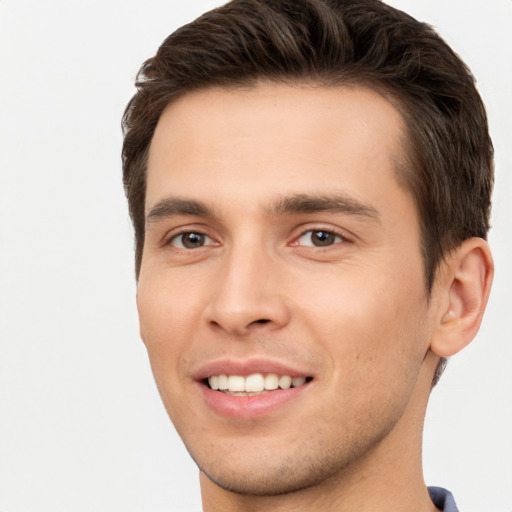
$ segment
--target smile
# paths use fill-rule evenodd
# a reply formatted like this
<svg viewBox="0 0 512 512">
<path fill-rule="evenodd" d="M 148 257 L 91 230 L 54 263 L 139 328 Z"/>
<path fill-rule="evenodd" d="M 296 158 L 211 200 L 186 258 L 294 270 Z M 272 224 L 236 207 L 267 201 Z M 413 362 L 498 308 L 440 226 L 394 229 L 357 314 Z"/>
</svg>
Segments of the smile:
<svg viewBox="0 0 512 512">
<path fill-rule="evenodd" d="M 220 391 L 233 396 L 249 396 L 279 389 L 286 390 L 295 387 L 300 387 L 312 378 L 300 377 L 293 377 L 289 375 L 279 375 L 275 373 L 270 373 L 265 375 L 261 373 L 255 373 L 247 376 L 235 375 L 227 375 L 223 374 L 209 376 L 206 382 L 210 389 Z"/>
</svg>

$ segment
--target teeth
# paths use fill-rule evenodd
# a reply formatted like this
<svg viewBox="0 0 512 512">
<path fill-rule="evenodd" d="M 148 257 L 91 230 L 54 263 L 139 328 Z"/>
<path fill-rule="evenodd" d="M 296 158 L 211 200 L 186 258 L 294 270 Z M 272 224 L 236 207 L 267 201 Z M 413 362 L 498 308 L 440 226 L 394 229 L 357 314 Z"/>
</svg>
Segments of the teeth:
<svg viewBox="0 0 512 512">
<path fill-rule="evenodd" d="M 266 380 L 262 374 L 255 374 L 248 376 L 245 380 L 245 387 L 244 391 L 249 392 L 259 392 L 263 391 L 266 387 Z"/>
<path fill-rule="evenodd" d="M 265 391 L 270 391 L 278 389 L 288 389 L 291 387 L 298 387 L 306 383 L 306 377 L 293 377 L 286 375 L 268 374 L 264 375 L 260 373 L 255 373 L 246 377 L 235 375 L 228 376 L 223 374 L 210 376 L 207 381 L 212 389 L 240 394 L 244 393 L 259 393 Z"/>
<path fill-rule="evenodd" d="M 291 381 L 291 386 L 294 387 L 298 387 L 304 384 L 306 380 L 305 377 L 293 377 Z"/>
<path fill-rule="evenodd" d="M 209 384 L 212 390 L 218 390 L 219 388 L 219 376 L 211 376 L 209 379 Z"/>
<path fill-rule="evenodd" d="M 279 386 L 279 377 L 275 374 L 268 374 L 265 378 L 265 389 L 268 390 L 274 390 L 278 388 Z"/>
<path fill-rule="evenodd" d="M 288 376 L 281 376 L 279 380 L 279 387 L 282 389 L 288 389 L 291 387 L 292 381 L 292 377 Z"/>
<path fill-rule="evenodd" d="M 228 385 L 228 377 L 225 375 L 219 375 L 218 378 L 218 389 L 221 390 L 227 390 L 229 386 Z"/>
<path fill-rule="evenodd" d="M 228 387 L 229 391 L 237 392 L 244 391 L 245 391 L 245 378 L 241 376 L 232 375 L 228 377 Z"/>
</svg>

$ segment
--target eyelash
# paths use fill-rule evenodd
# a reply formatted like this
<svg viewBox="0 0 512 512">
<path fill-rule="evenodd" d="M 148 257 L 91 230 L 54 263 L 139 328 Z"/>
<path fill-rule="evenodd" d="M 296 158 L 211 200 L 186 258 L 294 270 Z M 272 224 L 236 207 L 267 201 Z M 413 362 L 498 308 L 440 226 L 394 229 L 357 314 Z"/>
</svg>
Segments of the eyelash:
<svg viewBox="0 0 512 512">
<path fill-rule="evenodd" d="M 170 237 L 165 241 L 164 245 L 169 245 L 173 246 L 178 249 L 183 250 L 191 250 L 201 248 L 205 246 L 204 244 L 197 247 L 188 247 L 184 246 L 183 242 L 183 238 L 187 235 L 196 235 L 204 240 L 207 239 L 214 241 L 214 239 L 205 233 L 199 230 L 186 230 L 188 231 L 183 231 L 175 234 Z M 173 244 L 173 242 L 181 239 L 181 247 Z M 212 245 L 217 245 L 209 243 L 207 246 Z"/>
<path fill-rule="evenodd" d="M 350 242 L 350 241 L 345 234 L 331 228 L 326 229 L 324 228 L 313 228 L 304 231 L 297 237 L 292 245 L 304 247 L 326 248 L 344 242 Z M 300 244 L 299 240 L 308 235 L 312 237 L 314 233 L 321 233 L 325 234 L 330 235 L 335 239 L 331 241 L 332 242 L 325 245 L 315 245 L 314 243 L 308 244 Z"/>
<path fill-rule="evenodd" d="M 345 233 L 331 227 L 327 228 L 323 227 L 315 227 L 303 231 L 296 237 L 292 240 L 291 246 L 306 247 L 311 247 L 317 249 L 327 248 L 340 243 L 349 243 L 351 240 L 347 237 Z M 174 234 L 166 239 L 163 245 L 168 246 L 172 246 L 176 249 L 184 251 L 190 251 L 196 249 L 200 249 L 204 247 L 219 245 L 219 243 L 211 236 L 206 233 L 201 229 L 188 229 Z M 320 245 L 299 243 L 302 238 L 308 235 L 312 237 L 314 233 L 322 233 L 329 235 L 334 239 L 325 245 Z M 196 247 L 186 247 L 183 242 L 183 238 L 187 235 L 196 235 L 203 240 L 203 244 Z M 178 241 L 181 240 L 180 245 L 176 245 L 174 242 Z M 205 239 L 209 239 L 210 243 L 204 243 Z"/>
</svg>

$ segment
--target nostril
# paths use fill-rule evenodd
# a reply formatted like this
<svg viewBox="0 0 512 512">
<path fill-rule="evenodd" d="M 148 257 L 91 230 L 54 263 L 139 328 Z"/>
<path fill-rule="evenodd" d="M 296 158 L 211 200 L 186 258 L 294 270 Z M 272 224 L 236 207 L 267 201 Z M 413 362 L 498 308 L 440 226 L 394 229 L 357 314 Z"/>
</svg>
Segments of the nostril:
<svg viewBox="0 0 512 512">
<path fill-rule="evenodd" d="M 270 322 L 270 320 L 268 319 L 260 319 L 253 322 L 254 323 L 265 324 Z"/>
</svg>

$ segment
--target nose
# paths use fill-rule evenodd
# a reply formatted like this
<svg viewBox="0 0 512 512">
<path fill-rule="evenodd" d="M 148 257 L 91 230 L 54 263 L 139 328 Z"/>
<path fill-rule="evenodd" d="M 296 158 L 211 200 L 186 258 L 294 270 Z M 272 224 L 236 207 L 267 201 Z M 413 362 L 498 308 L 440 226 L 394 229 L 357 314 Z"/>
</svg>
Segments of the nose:
<svg viewBox="0 0 512 512">
<path fill-rule="evenodd" d="M 252 247 L 239 248 L 232 250 L 222 263 L 222 267 L 216 276 L 213 284 L 211 299 L 206 310 L 207 320 L 212 327 L 237 336 L 244 336 L 261 329 L 274 330 L 281 328 L 289 322 L 290 313 L 284 295 L 282 287 L 282 271 L 278 262 L 263 250 Z"/>
</svg>

